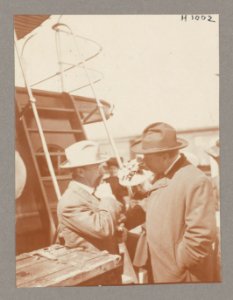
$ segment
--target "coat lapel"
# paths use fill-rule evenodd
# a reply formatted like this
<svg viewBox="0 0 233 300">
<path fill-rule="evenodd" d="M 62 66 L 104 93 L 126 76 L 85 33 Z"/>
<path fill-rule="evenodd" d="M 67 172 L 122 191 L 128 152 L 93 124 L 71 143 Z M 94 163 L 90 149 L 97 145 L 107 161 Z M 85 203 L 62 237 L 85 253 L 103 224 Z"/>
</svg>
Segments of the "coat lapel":
<svg viewBox="0 0 233 300">
<path fill-rule="evenodd" d="M 186 167 L 186 166 L 191 164 L 186 158 L 183 153 L 182 155 L 181 153 L 181 156 L 174 165 L 171 169 L 166 175 L 166 177 L 170 179 L 174 176 L 177 171 L 184 167 Z"/>
</svg>

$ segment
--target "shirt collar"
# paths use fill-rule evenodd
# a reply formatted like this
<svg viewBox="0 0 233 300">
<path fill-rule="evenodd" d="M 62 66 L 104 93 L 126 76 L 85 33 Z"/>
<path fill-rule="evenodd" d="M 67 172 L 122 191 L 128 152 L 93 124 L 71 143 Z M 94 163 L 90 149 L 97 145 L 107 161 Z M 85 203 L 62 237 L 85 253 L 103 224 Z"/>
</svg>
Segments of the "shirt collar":
<svg viewBox="0 0 233 300">
<path fill-rule="evenodd" d="M 77 181 L 73 181 L 75 184 L 82 188 L 86 191 L 91 194 L 93 194 L 94 190 L 95 189 L 91 187 L 81 183 Z"/>
<path fill-rule="evenodd" d="M 181 157 L 181 154 L 178 154 L 178 155 L 174 161 L 172 163 L 167 169 L 164 173 L 164 175 L 167 175 L 172 168 L 175 164 Z"/>
</svg>

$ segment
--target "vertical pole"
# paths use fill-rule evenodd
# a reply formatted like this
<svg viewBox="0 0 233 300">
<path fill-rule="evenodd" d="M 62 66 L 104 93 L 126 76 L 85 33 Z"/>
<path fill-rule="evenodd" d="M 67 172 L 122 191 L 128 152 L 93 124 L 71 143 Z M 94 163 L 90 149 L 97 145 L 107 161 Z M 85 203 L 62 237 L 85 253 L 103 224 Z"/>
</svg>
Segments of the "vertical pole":
<svg viewBox="0 0 233 300">
<path fill-rule="evenodd" d="M 26 88 L 29 96 L 29 100 L 31 104 L 32 109 L 38 129 L 39 135 L 40 136 L 43 149 L 48 166 L 48 167 L 52 180 L 55 191 L 58 201 L 60 200 L 61 195 L 60 191 L 55 174 L 51 160 L 49 153 L 41 124 L 36 106 L 36 100 L 32 93 L 32 91 L 28 83 L 22 62 L 20 58 L 18 49 L 17 44 L 17 39 L 15 31 L 14 32 L 14 40 L 16 52 L 18 57 L 23 76 Z M 53 234 L 54 236 L 55 230 L 56 232 L 54 221 L 50 209 L 49 205 L 46 200 L 46 207 L 49 219 L 50 225 L 51 237 L 51 239 Z"/>
<path fill-rule="evenodd" d="M 58 29 L 55 25 L 53 28 L 54 29 L 56 33 L 55 32 L 56 45 L 57 55 L 59 67 L 60 78 L 61 84 L 61 91 L 64 92 L 65 92 L 64 74 L 64 71 L 62 59 L 60 43 L 60 34 L 59 27 Z"/>
</svg>

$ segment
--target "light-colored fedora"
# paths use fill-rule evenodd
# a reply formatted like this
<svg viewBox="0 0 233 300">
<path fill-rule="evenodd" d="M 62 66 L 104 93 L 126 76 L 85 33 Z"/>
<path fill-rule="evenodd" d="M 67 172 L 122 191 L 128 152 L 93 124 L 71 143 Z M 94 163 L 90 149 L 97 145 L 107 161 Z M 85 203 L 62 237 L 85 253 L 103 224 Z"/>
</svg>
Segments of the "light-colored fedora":
<svg viewBox="0 0 233 300">
<path fill-rule="evenodd" d="M 220 149 L 219 138 L 216 142 L 216 144 L 205 151 L 209 154 L 209 155 L 215 158 L 218 158 L 220 155 Z"/>
<path fill-rule="evenodd" d="M 177 138 L 175 129 L 171 126 L 165 123 L 159 122 L 158 123 L 154 123 L 145 128 L 142 135 L 141 139 L 137 141 L 131 146 L 131 150 L 136 153 L 146 154 L 149 153 L 154 153 L 165 152 L 184 148 L 189 144 L 185 139 Z"/>
<path fill-rule="evenodd" d="M 100 164 L 108 160 L 108 158 L 106 157 L 101 157 L 99 152 L 99 148 L 98 144 L 92 141 L 84 140 L 83 141 L 77 142 L 71 145 L 65 149 L 65 153 L 67 160 L 60 165 L 60 168 L 74 168 L 83 166 L 96 164 Z"/>
</svg>

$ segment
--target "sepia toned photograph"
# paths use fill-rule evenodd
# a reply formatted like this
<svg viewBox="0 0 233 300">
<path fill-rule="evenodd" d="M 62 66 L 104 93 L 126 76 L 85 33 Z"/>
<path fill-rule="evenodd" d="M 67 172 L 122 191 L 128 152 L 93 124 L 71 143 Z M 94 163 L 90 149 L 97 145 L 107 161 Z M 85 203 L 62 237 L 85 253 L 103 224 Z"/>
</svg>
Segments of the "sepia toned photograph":
<svg viewBox="0 0 233 300">
<path fill-rule="evenodd" d="M 173 15 L 14 15 L 15 96 L 15 198 L 16 288 L 47 287 L 124 286 L 163 284 L 218 283 L 223 281 L 221 267 L 220 204 L 219 73 L 219 15 L 215 14 Z"/>
</svg>

